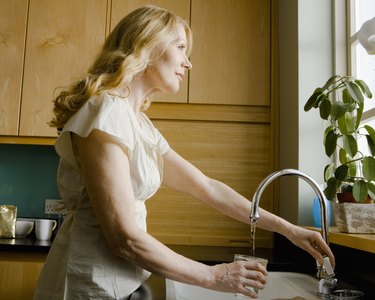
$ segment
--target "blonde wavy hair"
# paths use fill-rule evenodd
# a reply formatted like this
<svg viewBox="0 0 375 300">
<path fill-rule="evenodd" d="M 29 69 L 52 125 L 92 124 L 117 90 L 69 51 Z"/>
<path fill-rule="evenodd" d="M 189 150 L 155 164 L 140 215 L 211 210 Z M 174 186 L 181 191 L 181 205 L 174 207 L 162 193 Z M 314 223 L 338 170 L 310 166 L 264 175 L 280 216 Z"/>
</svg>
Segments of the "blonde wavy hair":
<svg viewBox="0 0 375 300">
<path fill-rule="evenodd" d="M 126 16 L 120 21 L 107 38 L 101 51 L 83 79 L 76 82 L 69 86 L 64 90 L 53 100 L 54 106 L 53 112 L 55 117 L 48 123 L 52 127 L 56 127 L 60 133 L 66 123 L 74 113 L 80 109 L 91 96 L 106 91 L 112 90 L 120 87 L 130 93 L 129 85 L 135 76 L 145 71 L 147 66 L 151 64 L 161 56 L 169 44 L 177 38 L 176 26 L 177 22 L 181 23 L 184 27 L 187 39 L 187 54 L 189 55 L 192 45 L 192 36 L 190 28 L 184 20 L 177 16 L 161 8 L 153 6 L 146 6 L 137 9 Z M 142 107 L 146 110 L 150 103 L 146 98 Z M 155 57 L 153 50 L 157 47 L 162 51 L 157 51 L 158 55 Z"/>
</svg>

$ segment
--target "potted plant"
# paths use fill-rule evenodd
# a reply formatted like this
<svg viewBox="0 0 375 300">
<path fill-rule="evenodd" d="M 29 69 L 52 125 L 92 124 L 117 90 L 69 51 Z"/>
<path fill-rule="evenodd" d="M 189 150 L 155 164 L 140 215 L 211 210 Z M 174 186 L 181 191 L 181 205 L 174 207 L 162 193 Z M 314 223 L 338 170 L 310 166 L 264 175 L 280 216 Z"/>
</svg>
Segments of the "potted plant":
<svg viewBox="0 0 375 300">
<path fill-rule="evenodd" d="M 324 171 L 324 178 L 326 185 L 324 192 L 328 200 L 334 200 L 351 195 L 351 202 L 362 204 L 367 202 L 371 203 L 375 197 L 375 130 L 370 126 L 361 124 L 363 113 L 365 99 L 372 99 L 372 94 L 368 86 L 364 81 L 348 76 L 344 76 L 334 75 L 321 87 L 316 88 L 304 106 L 304 110 L 308 111 L 314 108 L 319 109 L 320 117 L 329 124 L 324 133 L 323 141 L 325 152 L 328 157 L 332 158 L 332 162 L 325 166 Z M 343 211 L 345 206 L 356 210 L 361 206 L 353 207 L 353 205 L 335 205 L 335 202 L 333 206 L 336 223 L 338 223 L 336 211 Z M 368 154 L 360 150 L 358 146 L 359 139 L 364 139 L 368 146 Z M 375 222 L 375 210 L 371 213 L 371 217 Z M 373 232 L 375 232 L 375 226 L 372 225 Z M 366 213 L 370 207 L 366 207 L 365 209 Z"/>
</svg>

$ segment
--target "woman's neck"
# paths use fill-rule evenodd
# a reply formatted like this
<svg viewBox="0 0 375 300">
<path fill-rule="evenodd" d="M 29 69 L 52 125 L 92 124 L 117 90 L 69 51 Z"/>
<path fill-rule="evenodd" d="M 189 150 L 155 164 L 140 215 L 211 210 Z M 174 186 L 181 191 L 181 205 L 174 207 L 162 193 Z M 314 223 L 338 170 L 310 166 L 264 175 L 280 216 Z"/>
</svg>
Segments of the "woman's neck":
<svg viewBox="0 0 375 300">
<path fill-rule="evenodd" d="M 147 85 L 145 80 L 144 80 L 143 76 L 139 76 L 139 77 L 134 78 L 130 84 L 127 90 L 127 98 L 129 103 L 137 116 L 140 111 L 142 106 L 143 102 L 144 104 L 145 99 L 149 97 L 153 93 L 153 89 Z"/>
</svg>

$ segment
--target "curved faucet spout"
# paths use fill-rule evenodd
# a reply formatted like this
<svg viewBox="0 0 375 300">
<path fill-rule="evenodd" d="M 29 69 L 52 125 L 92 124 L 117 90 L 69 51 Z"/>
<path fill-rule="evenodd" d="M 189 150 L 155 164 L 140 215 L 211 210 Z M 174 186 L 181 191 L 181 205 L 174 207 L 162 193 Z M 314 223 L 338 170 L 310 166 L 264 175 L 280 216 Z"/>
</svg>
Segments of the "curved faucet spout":
<svg viewBox="0 0 375 300">
<path fill-rule="evenodd" d="M 278 177 L 294 175 L 305 180 L 312 187 L 319 199 L 321 212 L 321 233 L 324 240 L 328 245 L 328 227 L 327 216 L 326 199 L 324 193 L 314 179 L 299 170 L 291 169 L 285 169 L 273 173 L 266 177 L 259 185 L 252 199 L 250 218 L 251 223 L 254 224 L 259 220 L 259 203 L 262 193 L 269 184 Z M 337 286 L 337 279 L 334 278 L 334 274 L 329 262 L 326 257 L 321 265 L 317 262 L 318 271 L 317 276 L 319 280 L 319 289 L 318 296 L 323 299 L 330 299 L 331 292 Z M 329 265 L 329 269 L 324 265 L 325 261 Z M 330 269 L 330 273 L 326 271 Z"/>
<path fill-rule="evenodd" d="M 319 199 L 320 204 L 321 218 L 321 233 L 324 240 L 328 245 L 328 230 L 327 213 L 326 200 L 325 196 L 323 192 L 315 180 L 306 174 L 298 170 L 292 169 L 285 169 L 273 173 L 268 176 L 261 182 L 256 191 L 253 197 L 252 202 L 250 217 L 251 223 L 255 224 L 259 219 L 259 204 L 261 196 L 266 187 L 274 180 L 279 177 L 285 176 L 289 176 L 293 175 L 303 179 L 312 187 Z"/>
</svg>

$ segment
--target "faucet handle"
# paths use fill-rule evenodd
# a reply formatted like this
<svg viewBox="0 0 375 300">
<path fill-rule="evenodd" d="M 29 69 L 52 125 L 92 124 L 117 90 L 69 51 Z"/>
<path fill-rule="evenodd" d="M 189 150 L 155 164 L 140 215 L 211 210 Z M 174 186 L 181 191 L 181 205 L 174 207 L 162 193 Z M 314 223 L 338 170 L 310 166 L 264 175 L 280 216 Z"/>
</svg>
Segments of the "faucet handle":
<svg viewBox="0 0 375 300">
<path fill-rule="evenodd" d="M 323 259 L 323 264 L 320 264 L 317 260 L 317 276 L 319 280 L 323 278 L 325 279 L 329 279 L 334 278 L 335 275 L 334 270 L 331 264 L 328 256 L 324 256 Z"/>
<path fill-rule="evenodd" d="M 329 277 L 333 277 L 335 274 L 333 268 L 331 264 L 328 256 L 324 256 L 323 260 L 323 264 L 325 271 L 325 272 Z"/>
</svg>

